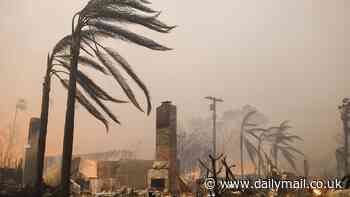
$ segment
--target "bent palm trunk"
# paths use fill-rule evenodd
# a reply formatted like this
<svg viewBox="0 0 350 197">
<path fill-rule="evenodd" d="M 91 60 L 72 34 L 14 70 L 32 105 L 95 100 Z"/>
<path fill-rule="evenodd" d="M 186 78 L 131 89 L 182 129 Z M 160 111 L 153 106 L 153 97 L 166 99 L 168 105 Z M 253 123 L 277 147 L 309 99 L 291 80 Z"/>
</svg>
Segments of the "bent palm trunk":
<svg viewBox="0 0 350 197">
<path fill-rule="evenodd" d="M 71 164 L 73 147 L 74 129 L 75 106 L 76 88 L 77 75 L 78 65 L 78 60 L 80 49 L 79 51 L 80 45 L 80 32 L 79 28 L 76 28 L 76 32 L 73 33 L 73 44 L 71 48 L 71 53 L 72 57 L 71 62 L 71 71 L 69 77 L 69 83 L 68 92 L 67 105 L 65 123 L 64 133 L 63 152 L 62 157 L 61 180 L 62 192 L 62 196 L 68 197 L 70 194 L 70 178 Z"/>
<path fill-rule="evenodd" d="M 37 156 L 38 161 L 37 168 L 37 179 L 35 184 L 35 188 L 34 195 L 35 196 L 41 197 L 42 195 L 43 176 L 45 153 L 46 145 L 47 127 L 48 123 L 49 103 L 50 89 L 51 83 L 50 70 L 51 72 L 49 56 L 48 58 L 47 63 L 47 69 L 43 85 L 42 101 L 41 108 L 41 112 L 40 121 L 41 119 L 40 128 L 40 136 L 38 142 L 38 146 L 40 151 L 38 151 Z"/>
</svg>

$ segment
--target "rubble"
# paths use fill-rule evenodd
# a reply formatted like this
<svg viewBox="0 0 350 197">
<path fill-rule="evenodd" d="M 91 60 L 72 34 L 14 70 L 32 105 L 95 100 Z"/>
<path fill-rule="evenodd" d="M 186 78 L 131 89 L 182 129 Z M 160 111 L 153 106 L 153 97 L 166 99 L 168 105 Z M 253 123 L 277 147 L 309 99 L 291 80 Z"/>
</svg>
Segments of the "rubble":
<svg viewBox="0 0 350 197">
<path fill-rule="evenodd" d="M 74 155 L 71 170 L 71 186 L 72 196 L 77 197 L 134 197 L 138 196 L 143 197 L 156 197 L 179 196 L 183 197 L 202 196 L 208 196 L 212 195 L 204 188 L 204 174 L 198 166 L 180 176 L 179 169 L 179 162 L 177 156 L 176 125 L 176 107 L 169 102 L 164 102 L 157 108 L 156 141 L 156 151 L 154 160 L 141 160 L 136 158 L 133 152 L 126 150 L 115 151 L 116 150 L 99 153 Z M 36 180 L 35 176 L 36 164 L 34 161 L 38 151 L 36 147 L 38 130 L 38 126 L 31 126 L 23 172 L 20 166 L 15 169 L 8 169 L 0 168 L 0 196 L 26 197 L 30 192 L 31 183 Z M 223 191 L 218 190 L 214 191 L 216 195 L 225 197 L 234 196 L 303 196 L 307 197 L 312 196 L 338 197 L 343 196 L 350 196 L 350 190 L 340 190 L 336 191 L 326 190 L 293 190 L 278 191 L 270 189 L 263 190 L 245 189 L 247 190 Z M 44 197 L 52 197 L 59 196 L 60 171 L 61 159 L 58 157 L 49 157 L 45 159 L 45 174 L 44 179 L 46 184 Z M 236 165 L 228 165 L 225 157 L 221 155 L 216 158 L 209 155 L 211 163 L 207 164 L 203 161 L 199 160 L 199 162 L 206 171 L 206 176 L 211 175 L 217 180 L 224 179 L 235 179 L 237 175 L 231 169 Z M 279 170 L 270 170 L 271 176 L 285 177 L 291 178 L 293 174 L 280 174 Z M 22 180 L 22 171 L 24 175 Z"/>
</svg>

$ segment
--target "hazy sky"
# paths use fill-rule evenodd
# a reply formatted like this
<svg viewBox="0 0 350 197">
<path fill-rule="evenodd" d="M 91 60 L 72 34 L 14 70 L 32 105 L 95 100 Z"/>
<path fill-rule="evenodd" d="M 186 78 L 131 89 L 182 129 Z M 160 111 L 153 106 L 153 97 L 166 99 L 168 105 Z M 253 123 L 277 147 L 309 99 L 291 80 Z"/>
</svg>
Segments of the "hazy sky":
<svg viewBox="0 0 350 197">
<path fill-rule="evenodd" d="M 179 120 L 184 120 L 192 116 L 209 116 L 208 102 L 202 98 L 209 95 L 221 97 L 226 101 L 218 107 L 220 111 L 241 107 L 246 104 L 251 104 L 267 115 L 273 124 L 285 120 L 291 120 L 293 131 L 305 138 L 301 146 L 313 161 L 327 161 L 334 159 L 335 137 L 342 130 L 337 106 L 345 96 L 350 96 L 350 89 L 348 77 L 350 57 L 345 54 L 349 52 L 350 40 L 346 37 L 349 33 L 350 2 L 345 0 L 222 0 L 218 2 L 198 0 L 184 1 L 154 0 L 152 7 L 162 11 L 161 19 L 172 25 L 179 25 L 172 33 L 164 35 L 139 28 L 131 28 L 175 49 L 169 52 L 156 52 L 130 44 L 118 41 L 108 42 L 128 60 L 150 89 L 154 106 L 165 100 L 172 100 L 179 108 Z M 28 101 L 29 109 L 19 116 L 20 127 L 23 134 L 27 132 L 29 117 L 40 115 L 41 87 L 45 70 L 46 55 L 58 40 L 70 31 L 71 16 L 88 1 L 68 0 L 55 1 L 39 0 L 0 0 L 0 88 L 1 92 L 0 115 L 0 131 L 12 120 L 16 100 L 22 97 Z M 140 156 L 150 158 L 154 155 L 155 128 L 154 110 L 149 118 L 130 105 L 110 105 L 122 122 L 122 126 L 113 125 L 109 134 L 105 133 L 103 125 L 91 118 L 81 106 L 77 110 L 75 151 L 80 152 L 126 148 L 138 151 Z M 61 152 L 66 95 L 58 81 L 54 81 L 48 143 L 50 153 Z M 113 80 L 103 80 L 99 75 L 95 78 L 116 95 L 123 95 L 118 85 Z"/>
</svg>

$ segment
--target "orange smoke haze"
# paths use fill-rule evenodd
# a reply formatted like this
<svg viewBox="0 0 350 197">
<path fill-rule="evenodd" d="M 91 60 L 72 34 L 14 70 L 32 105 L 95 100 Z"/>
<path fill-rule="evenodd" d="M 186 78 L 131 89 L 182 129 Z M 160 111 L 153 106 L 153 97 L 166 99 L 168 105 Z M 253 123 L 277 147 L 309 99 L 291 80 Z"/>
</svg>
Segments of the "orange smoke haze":
<svg viewBox="0 0 350 197">
<path fill-rule="evenodd" d="M 290 120 L 295 134 L 303 137 L 304 141 L 296 145 L 304 151 L 313 167 L 311 173 L 321 173 L 335 167 L 335 150 L 338 145 L 334 137 L 343 130 L 337 107 L 343 98 L 350 95 L 350 58 L 348 54 L 350 46 L 350 1 L 346 0 L 331 1 L 327 0 L 312 1 L 250 0 L 222 0 L 216 6 L 213 1 L 193 0 L 189 1 L 153 0 L 152 7 L 162 11 L 160 18 L 171 25 L 179 25 L 169 34 L 165 35 L 151 32 L 140 27 L 131 27 L 136 32 L 154 39 L 174 49 L 168 52 L 155 52 L 127 43 L 116 41 L 106 41 L 107 45 L 112 46 L 126 58 L 150 90 L 154 109 L 161 101 L 170 100 L 177 105 L 179 123 L 196 116 L 209 117 L 210 113 L 205 96 L 215 96 L 225 99 L 218 106 L 218 114 L 229 109 L 236 109 L 248 104 L 255 106 L 270 119 L 272 125 L 278 124 L 284 120 Z M 17 127 L 20 134 L 16 149 L 22 152 L 27 136 L 29 117 L 38 117 L 40 113 L 41 93 L 47 53 L 51 50 L 57 41 L 70 32 L 72 15 L 88 1 L 77 1 L 66 0 L 56 1 L 38 0 L 34 1 L 12 0 L 0 0 L 0 90 L 1 94 L 0 111 L 0 136 L 4 133 L 12 122 L 16 102 L 20 97 L 28 101 L 28 110 L 19 113 Z M 136 152 L 137 157 L 154 159 L 155 139 L 155 111 L 148 117 L 129 104 L 119 105 L 108 105 L 121 121 L 122 125 L 112 124 L 109 133 L 81 107 L 77 108 L 76 119 L 74 149 L 75 153 L 85 153 L 121 149 L 129 149 Z M 52 88 L 47 147 L 47 154 L 57 154 L 61 153 L 66 97 L 66 92 L 54 78 Z M 91 71 L 87 73 L 114 96 L 122 99 L 126 99 L 115 81 L 107 80 Z M 234 162 L 239 160 L 238 133 L 234 132 L 232 143 L 227 146 L 227 150 L 232 152 Z M 142 92 L 136 91 L 137 95 L 144 107 Z M 299 158 L 298 163 L 302 162 L 304 158 Z"/>
</svg>

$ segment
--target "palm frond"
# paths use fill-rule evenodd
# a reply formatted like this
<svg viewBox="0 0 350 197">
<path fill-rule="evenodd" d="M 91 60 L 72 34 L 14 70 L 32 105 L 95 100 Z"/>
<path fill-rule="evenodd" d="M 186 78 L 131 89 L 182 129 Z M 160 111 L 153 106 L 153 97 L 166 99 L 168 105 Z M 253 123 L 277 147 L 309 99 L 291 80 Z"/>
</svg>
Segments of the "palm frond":
<svg viewBox="0 0 350 197">
<path fill-rule="evenodd" d="M 79 64 L 81 64 L 89 66 L 103 73 L 104 74 L 108 75 L 109 74 L 103 66 L 102 66 L 97 62 L 90 58 L 83 56 L 79 56 L 78 59 Z"/>
<path fill-rule="evenodd" d="M 287 124 L 291 121 L 288 120 L 283 121 L 280 125 L 280 127 L 285 127 L 290 126 Z"/>
<path fill-rule="evenodd" d="M 83 36 L 81 39 L 81 41 L 82 43 L 87 46 L 93 51 L 95 52 L 97 49 L 97 48 L 93 46 L 89 40 L 85 39 L 84 38 Z"/>
<path fill-rule="evenodd" d="M 246 124 L 247 124 L 248 121 L 250 117 L 257 113 L 256 111 L 250 111 L 250 112 L 246 114 L 243 118 L 243 120 L 241 126 L 243 128 L 247 126 Z M 249 126 L 249 123 L 248 125 Z"/>
<path fill-rule="evenodd" d="M 95 82 L 82 72 L 80 71 L 78 71 L 77 76 L 78 81 L 81 85 L 82 84 L 86 85 L 87 88 L 91 89 L 91 90 L 95 96 L 103 100 L 110 101 L 117 103 L 128 103 L 128 102 L 123 100 L 117 99 L 111 96 L 105 91 L 95 83 Z"/>
<path fill-rule="evenodd" d="M 134 0 L 120 0 L 118 4 L 118 6 L 123 6 L 132 8 L 138 10 L 148 13 L 155 13 L 156 11 L 145 5 L 144 4 L 142 1 Z"/>
<path fill-rule="evenodd" d="M 96 70 L 100 72 L 105 75 L 109 75 L 109 72 L 102 66 L 97 62 L 92 59 L 85 56 L 79 56 L 78 58 L 78 62 L 80 65 L 87 66 Z M 69 55 L 60 55 L 55 58 L 55 60 L 61 64 L 65 67 L 68 68 L 66 67 L 70 68 L 70 61 L 69 63 L 71 56 Z"/>
<path fill-rule="evenodd" d="M 301 155 L 304 156 L 304 153 L 303 152 L 299 150 L 294 147 L 290 146 L 286 146 L 288 147 L 285 147 L 285 149 L 292 151 Z"/>
<path fill-rule="evenodd" d="M 52 52 L 52 56 L 55 56 L 56 54 L 61 52 L 71 45 L 72 41 L 72 36 L 70 35 L 68 35 L 66 36 L 59 41 L 54 47 Z"/>
<path fill-rule="evenodd" d="M 80 48 L 82 50 L 91 57 L 95 57 L 94 56 L 86 47 L 83 43 L 81 43 Z"/>
<path fill-rule="evenodd" d="M 246 130 L 246 134 L 247 133 L 255 138 L 255 139 L 259 140 L 259 136 L 252 131 L 250 130 Z"/>
<path fill-rule="evenodd" d="M 84 34 L 83 33 L 82 38 L 83 40 L 85 37 L 85 41 L 90 42 L 92 42 L 94 45 L 93 41 L 97 41 L 96 39 L 112 38 L 116 38 L 116 35 L 113 33 L 107 31 L 101 30 L 103 29 L 90 28 L 90 33 L 88 34 Z M 96 48 L 94 51 L 97 50 Z"/>
<path fill-rule="evenodd" d="M 113 6 L 124 6 L 136 9 L 142 11 L 151 13 L 154 12 L 153 10 L 145 5 L 143 4 L 150 4 L 150 2 L 143 0 L 90 0 L 85 8 L 84 7 L 85 12 L 90 11 L 96 10 L 99 8 L 101 8 Z"/>
<path fill-rule="evenodd" d="M 114 98 L 111 96 L 99 86 L 91 79 L 86 75 L 82 72 L 78 70 L 77 75 L 77 80 L 80 85 L 88 89 L 93 92 L 93 94 L 97 96 L 99 98 L 104 100 L 111 101 L 117 103 L 127 103 L 127 101 L 121 100 Z M 70 68 L 69 64 L 63 61 L 59 61 L 65 69 L 66 68 L 70 73 Z"/>
<path fill-rule="evenodd" d="M 57 55 L 58 54 L 63 52 L 71 46 L 72 42 L 72 35 L 67 35 L 61 39 L 54 47 L 52 53 L 52 57 Z M 96 35 L 104 37 L 108 37 L 109 36 L 105 34 L 107 33 L 96 31 L 98 30 L 91 29 L 87 29 L 89 30 L 82 30 L 81 33 L 82 36 Z M 84 48 L 83 50 L 85 51 L 86 49 Z"/>
<path fill-rule="evenodd" d="M 256 133 L 254 132 L 266 132 L 269 130 L 262 128 L 251 128 L 253 129 L 249 129 L 245 130 L 247 131 Z"/>
<path fill-rule="evenodd" d="M 279 140 L 274 143 L 276 143 L 281 144 L 285 146 L 290 146 L 290 141 L 284 140 Z"/>
<path fill-rule="evenodd" d="M 281 134 L 278 129 L 278 132 L 270 132 L 265 135 L 266 139 L 270 141 L 273 140 L 274 140 L 281 135 Z"/>
<path fill-rule="evenodd" d="M 157 18 L 160 14 L 160 12 L 153 16 L 145 16 L 137 14 L 129 9 L 123 9 L 123 7 L 116 5 L 117 6 L 102 7 L 97 10 L 92 10 L 92 12 L 90 12 L 86 13 L 86 17 L 88 17 L 90 22 L 93 21 L 104 21 L 109 22 L 107 21 L 115 22 L 135 24 L 141 25 L 152 30 L 162 33 L 167 33 L 169 32 L 177 26 L 169 26 L 157 19 Z"/>
<path fill-rule="evenodd" d="M 130 100 L 139 110 L 143 112 L 143 109 L 142 109 L 137 101 L 135 96 L 132 90 L 127 83 L 124 78 L 116 67 L 114 67 L 112 63 L 111 63 L 106 55 L 106 54 L 97 51 L 96 54 L 99 59 L 105 66 L 116 80 L 123 90 L 124 92 Z"/>
<path fill-rule="evenodd" d="M 288 135 L 285 133 L 289 128 L 293 128 L 289 126 L 286 124 L 290 121 L 286 121 L 282 122 L 279 126 L 273 126 L 268 128 L 267 131 L 268 129 L 268 134 L 266 134 L 266 136 L 267 138 L 284 136 Z"/>
<path fill-rule="evenodd" d="M 285 136 L 286 140 L 293 142 L 295 140 L 303 141 L 303 140 L 300 136 L 294 135 L 285 135 L 284 138 Z"/>
<path fill-rule="evenodd" d="M 255 127 L 259 125 L 255 123 L 250 123 L 248 122 L 244 125 L 247 127 Z"/>
<path fill-rule="evenodd" d="M 281 152 L 283 156 L 287 161 L 289 164 L 290 165 L 291 165 L 294 170 L 297 170 L 296 165 L 294 159 L 295 161 L 295 158 L 291 153 L 284 149 L 280 149 Z"/>
<path fill-rule="evenodd" d="M 102 109 L 113 121 L 119 124 L 120 124 L 120 122 L 114 114 L 109 109 L 97 96 L 87 85 L 86 83 L 79 83 L 81 86 L 88 94 Z"/>
<path fill-rule="evenodd" d="M 153 50 L 159 50 L 163 51 L 167 50 L 171 50 L 171 49 L 159 44 L 152 40 L 145 37 L 132 32 L 124 29 L 120 27 L 102 22 L 98 21 L 94 22 L 89 23 L 96 28 L 100 30 L 103 30 L 103 32 L 107 32 L 114 36 L 115 38 L 119 38 L 123 40 L 128 41 Z"/>
<path fill-rule="evenodd" d="M 107 131 L 109 130 L 109 127 L 108 122 L 104 117 L 89 101 L 77 88 L 76 93 L 76 98 L 81 105 L 92 115 L 97 119 L 101 121 L 104 124 Z M 62 85 L 67 89 L 68 89 L 68 81 L 69 80 L 59 79 Z"/>
<path fill-rule="evenodd" d="M 288 129 L 293 128 L 289 125 L 287 124 L 291 121 L 286 120 L 282 122 L 279 127 L 280 127 L 281 131 L 284 131 Z"/>
<path fill-rule="evenodd" d="M 151 2 L 146 0 L 140 0 L 141 2 L 147 4 L 151 4 Z"/>
<path fill-rule="evenodd" d="M 119 53 L 114 50 L 110 48 L 104 48 L 107 53 L 120 65 L 137 84 L 142 90 L 144 93 L 147 100 L 147 114 L 150 114 L 152 106 L 151 104 L 149 92 L 146 86 L 136 74 L 133 70 L 129 64 Z"/>
</svg>

